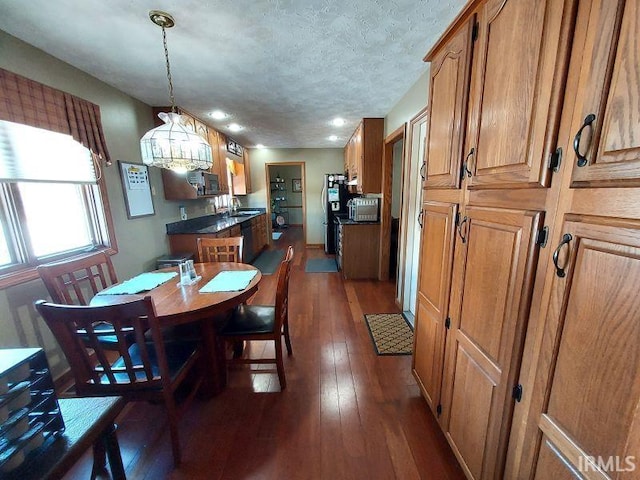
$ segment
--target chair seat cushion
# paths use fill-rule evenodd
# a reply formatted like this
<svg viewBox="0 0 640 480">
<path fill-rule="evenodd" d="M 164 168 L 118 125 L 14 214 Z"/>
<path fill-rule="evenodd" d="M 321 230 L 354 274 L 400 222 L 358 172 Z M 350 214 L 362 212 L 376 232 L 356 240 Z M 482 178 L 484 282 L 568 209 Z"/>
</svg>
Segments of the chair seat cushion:
<svg viewBox="0 0 640 480">
<path fill-rule="evenodd" d="M 197 346 L 197 342 L 172 342 L 165 344 L 165 349 L 169 371 L 171 378 L 175 378 L 191 356 L 195 353 Z M 156 349 L 152 343 L 147 343 L 152 374 L 156 377 L 160 377 L 160 373 Z M 134 365 L 142 365 L 142 359 L 139 346 L 134 343 L 128 350 Z M 129 377 L 127 373 L 117 373 L 113 375 L 118 383 L 129 383 Z M 115 368 L 125 368 L 125 363 L 123 357 L 121 357 L 111 366 Z M 146 380 L 146 374 L 142 371 L 136 371 L 136 378 L 142 381 Z M 101 383 L 106 384 L 110 383 L 106 375 L 102 377 Z"/>
<path fill-rule="evenodd" d="M 219 333 L 220 335 L 227 336 L 251 334 L 273 333 L 275 321 L 275 306 L 243 305 L 237 307 L 234 311 L 230 319 L 223 329 Z"/>
</svg>

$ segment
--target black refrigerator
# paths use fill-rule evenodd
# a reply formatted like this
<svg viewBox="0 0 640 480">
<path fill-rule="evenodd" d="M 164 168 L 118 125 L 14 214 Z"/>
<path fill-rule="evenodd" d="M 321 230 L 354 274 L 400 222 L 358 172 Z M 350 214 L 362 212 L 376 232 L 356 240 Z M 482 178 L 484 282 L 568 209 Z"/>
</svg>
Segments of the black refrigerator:
<svg viewBox="0 0 640 480">
<path fill-rule="evenodd" d="M 347 202 L 350 197 L 348 192 L 347 183 L 348 180 L 345 174 L 325 174 L 323 179 L 322 198 L 324 238 L 324 244 L 325 254 L 336 254 L 335 235 L 335 231 L 336 227 L 334 221 L 337 215 L 348 216 Z"/>
</svg>

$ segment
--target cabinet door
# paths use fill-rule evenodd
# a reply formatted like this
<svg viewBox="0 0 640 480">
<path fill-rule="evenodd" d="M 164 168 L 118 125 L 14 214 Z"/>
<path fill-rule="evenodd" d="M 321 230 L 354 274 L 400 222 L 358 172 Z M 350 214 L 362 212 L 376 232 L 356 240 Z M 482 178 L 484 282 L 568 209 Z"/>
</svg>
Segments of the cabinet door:
<svg viewBox="0 0 640 480">
<path fill-rule="evenodd" d="M 567 215 L 561 232 L 571 235 L 571 239 L 559 248 L 559 262 L 564 271 L 564 277 L 555 276 L 551 301 L 546 323 L 548 334 L 542 351 L 553 351 L 550 378 L 547 386 L 545 407 L 537 422 L 542 438 L 534 467 L 536 479 L 569 478 L 571 471 L 584 473 L 586 478 L 638 478 L 640 442 L 640 419 L 637 412 L 640 400 L 640 297 L 637 290 L 640 283 L 640 222 L 636 220 L 623 220 L 573 215 Z M 602 459 L 607 476 L 595 474 L 596 468 L 587 458 Z M 553 474 L 560 469 L 564 471 L 562 477 Z"/>
<path fill-rule="evenodd" d="M 196 119 L 191 116 L 183 112 L 180 113 L 181 117 L 181 122 L 186 128 L 188 130 L 192 132 L 196 132 Z"/>
<path fill-rule="evenodd" d="M 523 1 L 519 0 L 487 0 L 478 14 L 478 37 L 474 53 L 471 98 L 472 109 L 470 115 L 467 150 L 468 185 L 472 188 L 549 186 L 550 174 L 547 166 L 550 154 L 555 150 L 567 61 L 569 43 L 567 39 L 573 11 L 568 0 Z"/>
<path fill-rule="evenodd" d="M 598 33 L 587 37 L 583 56 L 585 60 L 580 73 L 579 89 L 583 102 L 575 107 L 573 124 L 574 150 L 570 155 L 573 165 L 572 186 L 640 186 L 640 74 L 638 53 L 640 49 L 640 4 L 636 1 L 594 0 L 585 31 Z"/>
<path fill-rule="evenodd" d="M 424 396 L 432 411 L 436 414 L 440 399 L 445 340 L 445 321 L 448 315 L 449 297 L 453 264 L 453 247 L 455 239 L 455 221 L 458 205 L 427 201 L 423 204 L 422 215 L 422 233 L 418 293 L 418 306 L 415 327 L 413 361 L 413 372 Z"/>
<path fill-rule="evenodd" d="M 195 126 L 195 132 L 199 135 L 206 140 L 208 139 L 208 130 L 207 126 L 203 123 L 196 119 L 194 120 Z"/>
<path fill-rule="evenodd" d="M 217 132 L 213 129 L 209 129 L 207 138 L 212 150 L 212 165 L 209 170 L 209 173 L 219 175 L 220 161 L 220 154 L 218 142 L 218 137 Z"/>
<path fill-rule="evenodd" d="M 460 162 L 464 139 L 470 70 L 473 20 L 470 20 L 437 54 L 431 62 L 430 85 L 429 95 L 430 107 L 428 134 L 426 146 L 427 164 L 426 179 L 423 183 L 423 188 L 458 188 L 460 184 Z"/>
<path fill-rule="evenodd" d="M 226 162 L 227 154 L 227 149 L 226 138 L 224 134 L 217 132 L 218 140 L 218 154 L 220 159 L 218 173 L 221 193 L 229 193 L 229 186 L 227 170 Z"/>
<path fill-rule="evenodd" d="M 522 343 L 529 309 L 538 250 L 535 240 L 543 215 L 539 212 L 473 207 L 468 207 L 460 224 L 455 257 L 453 299 L 451 309 L 451 330 L 447 339 L 447 354 L 443 386 L 443 429 L 468 478 L 487 479 L 500 478 L 503 466 L 514 401 L 511 396 L 522 354 Z"/>
<path fill-rule="evenodd" d="M 251 171 L 249 151 L 247 148 L 243 148 L 243 154 L 244 174 L 245 194 L 248 194 L 252 192 L 251 183 L 251 175 L 250 171 Z"/>
</svg>

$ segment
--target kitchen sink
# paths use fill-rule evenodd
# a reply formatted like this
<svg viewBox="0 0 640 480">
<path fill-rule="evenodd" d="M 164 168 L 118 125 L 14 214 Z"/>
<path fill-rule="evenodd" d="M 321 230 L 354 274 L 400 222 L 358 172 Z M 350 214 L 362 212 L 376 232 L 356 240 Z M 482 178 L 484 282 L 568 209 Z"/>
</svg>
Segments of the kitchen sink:
<svg viewBox="0 0 640 480">
<path fill-rule="evenodd" d="M 261 211 L 253 210 L 249 210 L 245 211 L 241 211 L 234 213 L 236 214 L 230 215 L 233 217 L 237 217 L 246 216 L 257 215 L 262 213 Z"/>
</svg>

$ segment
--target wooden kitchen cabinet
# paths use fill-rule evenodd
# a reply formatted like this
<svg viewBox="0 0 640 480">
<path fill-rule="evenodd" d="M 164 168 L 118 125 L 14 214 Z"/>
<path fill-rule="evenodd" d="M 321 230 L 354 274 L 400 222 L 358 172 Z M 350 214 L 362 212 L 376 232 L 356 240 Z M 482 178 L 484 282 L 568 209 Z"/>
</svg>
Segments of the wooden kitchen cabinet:
<svg viewBox="0 0 640 480">
<path fill-rule="evenodd" d="M 524 426 L 513 430 L 507 472 L 517 478 L 568 478 L 572 471 L 582 472 L 585 478 L 637 478 L 639 469 L 640 429 L 637 412 L 640 398 L 640 299 L 637 294 L 640 274 L 640 125 L 637 106 L 640 82 L 637 56 L 640 49 L 640 6 L 637 1 L 581 1 L 578 7 L 572 61 L 575 68 L 570 71 L 572 102 L 564 115 L 568 128 L 561 132 L 561 147 L 568 152 L 562 178 L 562 190 L 555 220 L 556 229 L 551 246 L 557 259 L 547 270 L 549 293 L 540 315 L 543 327 L 531 341 L 530 368 L 531 398 L 514 417 L 514 425 Z M 576 134 L 584 124 L 585 117 L 593 112 L 594 121 L 583 129 L 582 141 L 576 142 Z M 589 462 L 589 457 L 602 458 L 601 467 Z"/>
<path fill-rule="evenodd" d="M 466 472 L 473 478 L 494 478 L 500 473 L 508 439 L 508 427 L 513 407 L 512 389 L 518 374 L 518 367 L 522 353 L 522 343 L 532 292 L 532 281 L 539 248 L 535 241 L 543 220 L 543 214 L 539 212 L 512 210 L 470 206 L 464 210 L 456 245 L 453 290 L 450 306 L 451 327 L 447 340 L 444 374 L 441 423 L 448 439 Z"/>
<path fill-rule="evenodd" d="M 479 9 L 477 16 L 477 36 L 472 75 L 468 132 L 465 153 L 466 168 L 464 174 L 470 188 L 513 187 L 517 188 L 549 186 L 551 175 L 549 161 L 556 149 L 555 142 L 560 121 L 559 110 L 562 101 L 569 43 L 566 39 L 572 9 L 570 2 L 564 0 L 526 1 L 487 0 Z"/>
<path fill-rule="evenodd" d="M 348 141 L 344 151 L 345 159 L 349 181 L 357 180 L 356 191 L 361 194 L 370 193 L 382 193 L 382 160 L 384 141 L 384 118 L 364 118 Z"/>
<path fill-rule="evenodd" d="M 429 98 L 431 102 L 426 144 L 426 177 L 423 183 L 423 188 L 458 188 L 460 184 L 460 165 L 462 154 L 467 107 L 468 90 L 471 67 L 471 51 L 474 23 L 472 16 L 437 53 L 431 61 Z"/>
<path fill-rule="evenodd" d="M 637 54 L 640 48 L 640 3 L 621 0 L 480 0 L 470 2 L 431 52 L 430 121 L 423 195 L 423 224 L 413 369 L 419 385 L 468 479 L 637 478 L 637 471 L 625 470 L 640 450 L 640 424 L 636 416 L 640 397 L 640 301 L 633 288 L 640 282 L 640 89 Z M 458 67 L 456 53 L 471 31 L 470 80 L 467 91 L 452 96 Z M 455 127 L 457 106 L 467 109 L 462 141 Z M 464 179 L 458 189 L 450 165 L 456 162 Z M 441 279 L 453 259 L 450 285 Z M 450 152 L 461 141 L 465 146 L 457 156 Z M 593 457 L 603 459 L 604 464 L 589 463 Z"/>
<path fill-rule="evenodd" d="M 340 260 L 339 260 L 344 279 L 373 279 L 377 278 L 377 274 L 379 250 L 379 240 L 380 224 L 341 224 L 338 225 L 338 244 Z"/>
<path fill-rule="evenodd" d="M 640 185 L 640 137 L 637 132 L 640 121 L 640 81 L 638 52 L 640 48 L 640 24 L 638 3 L 633 1 L 621 2 L 612 0 L 604 6 L 597 2 L 586 24 L 586 29 L 599 33 L 587 39 L 585 47 L 585 61 L 579 80 L 580 89 L 584 94 L 581 102 L 577 105 L 572 126 L 573 139 L 571 155 L 576 159 L 573 163 L 572 186 L 581 187 L 595 186 L 620 187 Z"/>
<path fill-rule="evenodd" d="M 449 314 L 449 295 L 453 265 L 453 255 L 456 231 L 455 227 L 458 205 L 428 201 L 423 204 L 421 213 L 422 235 L 422 254 L 419 272 L 417 307 L 414 332 L 414 352 L 412 364 L 413 373 L 424 396 L 433 413 L 438 415 L 441 410 L 440 402 L 445 340 Z"/>
<path fill-rule="evenodd" d="M 243 151 L 242 163 L 236 162 L 236 174 L 232 178 L 234 195 L 245 195 L 251 193 L 250 159 L 248 149 L 244 148 Z"/>
</svg>

